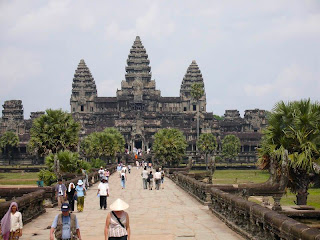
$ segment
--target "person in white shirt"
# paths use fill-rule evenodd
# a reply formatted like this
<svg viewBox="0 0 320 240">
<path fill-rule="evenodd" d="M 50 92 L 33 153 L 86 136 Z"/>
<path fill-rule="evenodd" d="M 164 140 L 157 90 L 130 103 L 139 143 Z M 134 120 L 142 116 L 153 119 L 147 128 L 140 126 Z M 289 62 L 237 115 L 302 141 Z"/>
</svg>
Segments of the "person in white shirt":
<svg viewBox="0 0 320 240">
<path fill-rule="evenodd" d="M 100 180 L 101 181 L 104 176 L 104 170 L 102 166 L 101 166 L 99 171 L 98 172 Z"/>
<path fill-rule="evenodd" d="M 102 179 L 102 183 L 101 181 L 98 186 L 98 190 L 97 195 L 99 196 L 100 194 L 100 209 L 104 208 L 105 211 L 107 208 L 107 198 L 109 195 L 109 186 L 108 181 L 106 177 L 103 177 Z"/>
<path fill-rule="evenodd" d="M 18 205 L 16 202 L 12 202 L 7 212 L 1 220 L 1 231 L 0 233 L 3 237 L 3 239 L 20 239 L 18 238 L 22 236 L 22 230 L 23 226 L 22 219 L 22 215 L 18 210 Z"/>
<path fill-rule="evenodd" d="M 148 172 L 146 167 L 144 167 L 144 169 L 141 174 L 142 178 L 143 185 L 143 189 L 147 189 L 147 182 L 148 176 Z"/>
<path fill-rule="evenodd" d="M 160 189 L 161 176 L 161 173 L 158 168 L 157 170 L 156 168 L 156 173 L 154 175 L 155 182 L 156 188 L 155 186 L 156 190 L 158 190 Z"/>
</svg>

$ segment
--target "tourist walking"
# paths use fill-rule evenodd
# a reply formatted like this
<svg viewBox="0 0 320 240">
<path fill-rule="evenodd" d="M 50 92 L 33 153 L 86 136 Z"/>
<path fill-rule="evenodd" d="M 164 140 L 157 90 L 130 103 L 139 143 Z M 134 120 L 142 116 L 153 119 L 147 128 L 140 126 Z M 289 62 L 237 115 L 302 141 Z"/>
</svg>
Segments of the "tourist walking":
<svg viewBox="0 0 320 240">
<path fill-rule="evenodd" d="M 75 187 L 74 183 L 71 182 L 68 187 L 67 193 L 67 197 L 69 204 L 71 212 L 71 214 L 74 210 L 74 206 L 75 194 Z"/>
<path fill-rule="evenodd" d="M 143 189 L 147 189 L 147 182 L 148 176 L 148 172 L 146 167 L 144 167 L 144 169 L 141 174 L 142 178 L 143 185 Z"/>
<path fill-rule="evenodd" d="M 87 171 L 83 168 L 81 168 L 82 174 L 84 175 L 84 179 L 83 180 L 85 188 L 88 189 L 89 188 L 89 184 Z"/>
<path fill-rule="evenodd" d="M 164 189 L 164 179 L 165 173 L 164 175 L 164 170 L 160 168 L 161 178 L 161 188 Z"/>
<path fill-rule="evenodd" d="M 147 181 L 149 189 L 150 190 L 152 190 L 153 184 L 153 175 L 151 170 L 150 173 L 148 175 Z"/>
<path fill-rule="evenodd" d="M 104 177 L 105 176 L 108 181 L 109 179 L 110 173 L 108 169 L 105 169 L 104 173 Z"/>
<path fill-rule="evenodd" d="M 123 210 L 125 210 L 130 206 L 122 200 L 118 198 L 115 202 L 110 205 L 111 212 L 107 215 L 104 233 L 105 235 L 105 240 L 130 240 L 130 226 L 128 213 Z"/>
<path fill-rule="evenodd" d="M 54 240 L 56 238 L 58 240 L 63 240 L 67 239 L 74 240 L 74 239 L 81 240 L 80 228 L 79 227 L 77 218 L 75 214 L 70 213 L 70 207 L 68 203 L 63 203 L 61 207 L 61 209 L 62 213 L 59 214 L 55 217 L 53 222 L 51 226 L 50 235 L 50 240 Z M 54 237 L 55 234 L 55 238 Z"/>
<path fill-rule="evenodd" d="M 18 205 L 16 202 L 12 202 L 8 210 L 1 220 L 1 228 L 0 237 L 2 236 L 4 240 L 8 240 L 19 239 L 22 235 L 23 222 L 22 221 L 22 215 L 18 210 Z"/>
<path fill-rule="evenodd" d="M 104 171 L 102 166 L 101 166 L 99 171 L 98 172 L 100 181 L 101 181 L 104 175 Z"/>
<path fill-rule="evenodd" d="M 118 163 L 117 170 L 119 177 L 121 177 L 121 174 L 122 166 L 119 164 Z"/>
<path fill-rule="evenodd" d="M 129 163 L 128 168 L 128 172 L 130 175 L 132 167 Z"/>
<path fill-rule="evenodd" d="M 122 189 L 125 189 L 125 185 L 127 178 L 125 171 L 126 170 L 122 170 L 121 173 L 121 183 Z"/>
<path fill-rule="evenodd" d="M 103 181 L 99 183 L 98 188 L 97 195 L 100 196 L 100 209 L 104 208 L 105 211 L 107 207 L 107 197 L 109 197 L 109 186 L 108 181 L 105 176 L 102 180 Z"/>
<path fill-rule="evenodd" d="M 161 178 L 161 174 L 158 168 L 157 167 L 156 172 L 154 175 L 155 183 L 155 189 L 158 190 L 160 189 Z"/>
<path fill-rule="evenodd" d="M 78 180 L 77 186 L 75 190 L 76 191 L 75 195 L 77 196 L 77 208 L 78 212 L 82 212 L 84 208 L 84 197 L 86 194 L 86 190 L 84 186 L 83 187 L 83 182 L 82 180 Z"/>
<path fill-rule="evenodd" d="M 63 202 L 64 203 L 66 199 L 66 190 L 67 190 L 65 185 L 62 183 L 62 179 L 60 178 L 59 177 L 57 185 L 55 186 L 55 190 L 56 198 L 58 202 L 58 207 L 60 208 Z"/>
<path fill-rule="evenodd" d="M 139 169 L 140 168 L 140 164 L 138 160 L 136 160 L 136 168 Z"/>
</svg>

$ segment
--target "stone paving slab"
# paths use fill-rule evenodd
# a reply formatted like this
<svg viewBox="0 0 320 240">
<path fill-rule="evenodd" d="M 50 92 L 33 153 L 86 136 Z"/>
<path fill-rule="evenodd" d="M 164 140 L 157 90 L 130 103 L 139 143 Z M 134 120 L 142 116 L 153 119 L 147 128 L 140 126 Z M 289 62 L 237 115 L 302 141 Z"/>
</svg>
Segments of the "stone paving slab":
<svg viewBox="0 0 320 240">
<path fill-rule="evenodd" d="M 164 189 L 151 191 L 142 189 L 141 170 L 134 168 L 131 174 L 128 174 L 128 180 L 126 184 L 126 189 L 121 189 L 120 183 L 120 179 L 117 174 L 113 174 L 110 178 L 110 196 L 108 199 L 108 207 L 115 199 L 120 198 L 127 202 L 130 206 L 128 210 L 132 235 L 131 240 L 206 240 L 214 239 L 223 240 L 244 239 L 230 229 L 221 221 L 211 213 L 207 206 L 204 206 L 185 192 L 169 179 L 165 178 Z M 75 212 L 78 219 L 83 240 L 104 240 L 104 227 L 107 214 L 110 210 L 99 210 L 99 198 L 96 196 L 98 184 L 94 184 L 88 191 L 85 201 L 84 212 L 79 213 Z M 56 208 L 48 208 L 47 212 L 25 225 L 22 240 L 40 240 L 49 239 L 49 229 L 55 216 L 61 212 Z"/>
</svg>

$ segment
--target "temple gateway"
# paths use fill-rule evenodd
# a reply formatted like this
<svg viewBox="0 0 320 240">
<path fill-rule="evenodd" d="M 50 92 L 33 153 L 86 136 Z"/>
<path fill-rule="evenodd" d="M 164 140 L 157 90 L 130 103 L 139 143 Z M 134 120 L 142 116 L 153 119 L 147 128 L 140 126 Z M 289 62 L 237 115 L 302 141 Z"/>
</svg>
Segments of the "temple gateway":
<svg viewBox="0 0 320 240">
<path fill-rule="evenodd" d="M 197 123 L 196 118 L 198 110 L 200 117 L 200 133 L 212 133 L 218 138 L 218 151 L 221 150 L 221 139 L 228 134 L 233 134 L 239 137 L 241 142 L 241 150 L 237 162 L 256 162 L 256 149 L 261 137 L 261 129 L 266 126 L 266 111 L 257 109 L 246 110 L 243 119 L 238 110 L 226 110 L 223 120 L 216 119 L 212 112 L 206 112 L 206 92 L 198 103 L 191 98 L 191 84 L 200 83 L 204 85 L 202 74 L 195 60 L 192 61 L 182 79 L 180 90 L 180 96 L 174 97 L 161 97 L 161 91 L 156 89 L 156 82 L 152 79 L 150 62 L 146 51 L 138 35 L 128 55 L 125 78 L 121 83 L 121 89 L 116 91 L 116 97 L 99 97 L 93 76 L 85 62 L 82 58 L 75 72 L 72 84 L 72 91 L 70 100 L 71 112 L 75 120 L 81 122 L 81 138 L 95 131 L 101 131 L 107 127 L 116 127 L 123 135 L 126 142 L 126 148 L 131 152 L 133 148 L 139 148 L 145 151 L 150 147 L 152 150 L 153 136 L 160 128 L 177 128 L 183 132 L 188 142 L 187 155 L 195 155 L 197 134 Z M 20 145 L 15 154 L 15 159 L 23 158 L 25 163 L 33 161 L 26 151 L 27 142 L 30 137 L 29 132 L 32 125 L 32 120 L 45 112 L 31 112 L 31 118 L 25 121 L 23 117 L 23 108 L 21 100 L 12 100 L 4 102 L 0 127 L 0 135 L 8 130 L 15 130 L 19 135 Z M 4 156 L 0 156 L 0 162 L 5 163 Z"/>
</svg>

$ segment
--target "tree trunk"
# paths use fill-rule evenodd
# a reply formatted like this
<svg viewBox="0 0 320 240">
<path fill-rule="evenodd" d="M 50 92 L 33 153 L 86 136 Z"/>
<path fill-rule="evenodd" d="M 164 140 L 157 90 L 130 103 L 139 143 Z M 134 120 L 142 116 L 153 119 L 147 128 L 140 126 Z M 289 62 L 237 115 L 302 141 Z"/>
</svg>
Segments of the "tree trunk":
<svg viewBox="0 0 320 240">
<path fill-rule="evenodd" d="M 208 170 L 208 165 L 207 154 L 206 152 L 205 156 L 206 170 L 207 172 Z"/>
<path fill-rule="evenodd" d="M 305 171 L 299 171 L 298 176 L 297 188 L 296 203 L 298 205 L 307 205 L 307 198 L 309 193 L 308 192 L 308 188 L 310 183 L 310 179 L 308 173 Z"/>
</svg>

